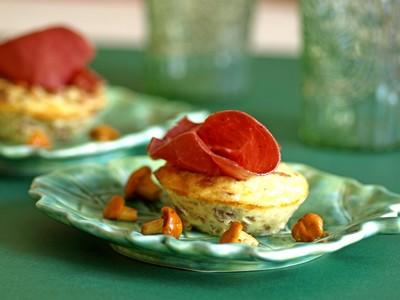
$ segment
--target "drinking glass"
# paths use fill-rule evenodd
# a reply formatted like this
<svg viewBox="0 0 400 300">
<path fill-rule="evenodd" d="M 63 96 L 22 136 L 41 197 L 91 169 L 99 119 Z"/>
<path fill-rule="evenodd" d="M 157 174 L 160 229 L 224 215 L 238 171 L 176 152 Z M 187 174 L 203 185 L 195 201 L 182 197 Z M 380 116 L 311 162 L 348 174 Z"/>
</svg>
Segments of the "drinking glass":
<svg viewBox="0 0 400 300">
<path fill-rule="evenodd" d="M 400 0 L 301 0 L 301 10 L 303 30 L 302 71 L 302 109 L 300 129 L 300 136 L 304 141 L 314 144 L 349 148 L 378 150 L 400 146 Z"/>
<path fill-rule="evenodd" d="M 226 100 L 238 98 L 246 92 L 248 81 L 249 65 L 248 56 L 246 52 L 249 21 L 253 0 L 147 0 L 147 18 L 149 31 L 146 54 L 146 86 L 148 92 L 174 98 L 186 100 Z"/>
</svg>

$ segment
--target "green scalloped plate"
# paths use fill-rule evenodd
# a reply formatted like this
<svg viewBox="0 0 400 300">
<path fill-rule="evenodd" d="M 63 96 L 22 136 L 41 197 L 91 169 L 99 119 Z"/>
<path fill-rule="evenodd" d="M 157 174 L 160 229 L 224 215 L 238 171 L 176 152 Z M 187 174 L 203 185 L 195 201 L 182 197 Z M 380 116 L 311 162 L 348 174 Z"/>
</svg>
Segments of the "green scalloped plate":
<svg viewBox="0 0 400 300">
<path fill-rule="evenodd" d="M 146 145 L 153 136 L 161 137 L 170 126 L 175 123 L 177 119 L 185 115 L 196 121 L 201 121 L 207 115 L 207 111 L 195 111 L 193 106 L 183 103 L 171 101 L 153 96 L 137 93 L 122 87 L 109 86 L 107 90 L 108 102 L 106 107 L 97 119 L 95 123 L 107 123 L 121 131 L 121 137 L 117 140 L 106 142 L 94 142 L 85 134 L 67 143 L 56 144 L 53 149 L 39 149 L 26 145 L 15 145 L 0 143 L 0 173 L 26 175 L 35 175 L 51 171 L 65 166 L 74 165 L 90 162 L 107 162 L 114 158 L 135 154 L 134 146 Z"/>
<path fill-rule="evenodd" d="M 140 232 L 140 227 L 143 222 L 159 217 L 160 203 L 145 203 L 138 200 L 128 204 L 138 209 L 140 217 L 136 223 L 113 221 L 102 219 L 102 209 L 111 195 L 122 192 L 123 186 L 132 170 L 144 165 L 148 165 L 155 169 L 164 162 L 151 160 L 145 155 L 114 160 L 107 165 L 90 165 L 69 168 L 36 178 L 31 185 L 30 194 L 37 200 L 36 207 L 54 219 L 106 240 L 117 252 L 132 258 L 153 264 L 196 271 L 223 272 L 265 270 L 277 269 L 304 263 L 379 233 L 392 234 L 400 232 L 400 221 L 397 216 L 400 209 L 400 195 L 394 194 L 379 186 L 363 185 L 355 180 L 337 176 L 300 164 L 290 164 L 294 169 L 306 176 L 310 186 L 310 195 L 289 221 L 288 228 L 302 215 L 311 211 L 319 214 L 323 217 L 328 236 L 312 243 L 296 243 L 291 237 L 290 232 L 287 228 L 277 234 L 259 238 L 260 245 L 255 248 L 239 244 L 218 244 L 218 238 L 195 231 L 185 231 L 180 240 L 161 235 L 143 236 Z"/>
</svg>

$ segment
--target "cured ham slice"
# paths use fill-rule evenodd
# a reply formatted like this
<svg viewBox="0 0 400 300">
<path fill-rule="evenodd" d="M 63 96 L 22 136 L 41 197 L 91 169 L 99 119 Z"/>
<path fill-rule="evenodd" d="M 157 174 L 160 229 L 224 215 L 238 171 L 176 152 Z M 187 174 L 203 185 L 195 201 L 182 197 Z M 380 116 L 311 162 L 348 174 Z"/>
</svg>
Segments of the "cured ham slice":
<svg viewBox="0 0 400 300">
<path fill-rule="evenodd" d="M 276 168 L 280 161 L 280 150 L 278 144 L 268 129 L 251 116 L 241 111 L 230 110 L 215 113 L 211 115 L 201 124 L 196 124 L 185 118 L 168 132 L 163 139 L 153 138 L 149 145 L 148 150 L 151 157 L 155 159 L 165 159 L 169 163 L 179 168 L 212 176 L 218 176 L 223 175 L 232 177 L 239 180 L 243 180 L 251 176 L 268 174 Z"/>
<path fill-rule="evenodd" d="M 0 76 L 17 83 L 21 82 L 30 85 L 37 85 L 51 91 L 59 90 L 72 80 L 72 77 L 85 67 L 94 55 L 94 50 L 91 44 L 81 35 L 65 27 L 54 27 L 38 31 L 12 39 L 0 44 Z"/>
<path fill-rule="evenodd" d="M 79 70 L 76 74 L 75 73 L 69 82 L 68 81 L 68 85 L 73 85 L 78 87 L 86 91 L 90 92 L 94 92 L 98 86 L 102 81 L 101 77 L 98 75 L 93 71 L 89 69 L 81 69 L 83 70 Z"/>
</svg>

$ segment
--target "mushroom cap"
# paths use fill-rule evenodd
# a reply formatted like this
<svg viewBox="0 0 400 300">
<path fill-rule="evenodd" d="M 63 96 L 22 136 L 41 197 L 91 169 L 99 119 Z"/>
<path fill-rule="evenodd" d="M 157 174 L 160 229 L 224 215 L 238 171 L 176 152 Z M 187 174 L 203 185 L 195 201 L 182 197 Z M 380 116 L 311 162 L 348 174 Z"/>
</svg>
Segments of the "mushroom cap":
<svg viewBox="0 0 400 300">
<path fill-rule="evenodd" d="M 183 224 L 180 217 L 179 216 L 173 208 L 167 207 L 163 207 L 161 211 L 162 211 L 163 225 L 162 233 L 165 235 L 169 235 L 174 237 L 178 239 L 181 234 L 183 229 Z"/>
<path fill-rule="evenodd" d="M 241 232 L 243 228 L 243 225 L 239 222 L 236 221 L 231 223 L 230 228 L 223 233 L 220 239 L 220 243 L 235 243 L 239 242 L 239 237 Z"/>
<path fill-rule="evenodd" d="M 161 191 L 160 187 L 155 183 L 154 182 L 151 176 L 151 174 L 147 175 L 149 176 L 144 176 L 140 181 L 136 189 L 135 193 L 139 196 L 147 200 L 154 201 L 158 200 L 160 199 Z"/>
<path fill-rule="evenodd" d="M 324 234 L 323 224 L 323 220 L 318 214 L 312 213 L 308 213 L 301 217 L 297 222 L 292 229 L 292 235 L 295 240 L 301 242 L 311 242 L 317 239 L 322 237 Z"/>
<path fill-rule="evenodd" d="M 109 125 L 105 124 L 101 124 L 93 128 L 90 132 L 90 137 L 95 140 L 100 141 L 109 141 L 117 139 L 120 135 L 119 131 Z"/>
<path fill-rule="evenodd" d="M 107 219 L 115 220 L 119 218 L 125 206 L 125 199 L 120 195 L 114 195 L 109 201 L 105 207 L 103 211 L 103 217 Z"/>
<path fill-rule="evenodd" d="M 27 140 L 27 144 L 38 148 L 44 148 L 48 149 L 52 146 L 50 138 L 47 136 L 45 132 L 39 129 L 35 129 L 28 138 Z"/>
<path fill-rule="evenodd" d="M 151 169 L 147 166 L 143 166 L 132 173 L 129 178 L 126 184 L 124 189 L 125 197 L 129 199 L 133 197 L 138 186 L 142 180 L 143 178 L 152 176 L 151 175 Z"/>
</svg>

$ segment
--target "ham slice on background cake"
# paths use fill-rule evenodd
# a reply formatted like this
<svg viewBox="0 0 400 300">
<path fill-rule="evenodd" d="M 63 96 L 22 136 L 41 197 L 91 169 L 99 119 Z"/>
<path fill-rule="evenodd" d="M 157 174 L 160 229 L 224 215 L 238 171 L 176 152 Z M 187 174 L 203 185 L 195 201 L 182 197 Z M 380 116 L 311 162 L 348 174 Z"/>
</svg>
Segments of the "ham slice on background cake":
<svg viewBox="0 0 400 300">
<path fill-rule="evenodd" d="M 29 85 L 40 86 L 49 91 L 56 91 L 62 88 L 69 83 L 74 81 L 74 76 L 80 73 L 80 77 L 85 76 L 85 87 L 88 87 L 88 81 L 93 82 L 93 78 L 83 71 L 94 55 L 94 48 L 82 35 L 65 27 L 57 26 L 37 31 L 18 37 L 11 39 L 0 44 L 0 76 L 15 83 L 23 83 Z M 89 88 L 92 89 L 92 82 Z"/>
</svg>

